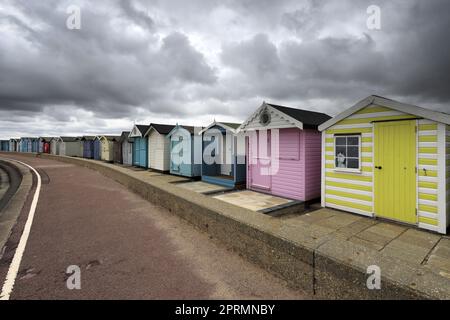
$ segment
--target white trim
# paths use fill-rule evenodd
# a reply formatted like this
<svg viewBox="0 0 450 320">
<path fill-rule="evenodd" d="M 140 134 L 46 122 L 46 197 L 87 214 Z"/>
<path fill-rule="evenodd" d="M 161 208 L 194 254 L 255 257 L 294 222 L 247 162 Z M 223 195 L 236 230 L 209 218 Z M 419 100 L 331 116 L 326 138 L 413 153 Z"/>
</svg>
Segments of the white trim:
<svg viewBox="0 0 450 320">
<path fill-rule="evenodd" d="M 377 112 L 361 114 L 354 114 L 346 118 L 349 119 L 363 119 L 376 118 L 383 117 L 398 116 L 402 116 L 406 115 L 402 112 L 396 111 L 388 111 L 384 112 Z"/>
<path fill-rule="evenodd" d="M 362 205 L 369 206 L 373 208 L 373 199 L 371 202 L 353 198 L 349 197 L 345 197 L 329 194 L 327 194 L 326 198 L 327 198 L 344 201 L 350 201 L 354 203 Z"/>
<path fill-rule="evenodd" d="M 372 95 L 362 100 L 356 104 L 352 107 L 348 109 L 326 122 L 319 126 L 319 130 L 323 131 L 329 128 L 344 119 L 364 108 L 371 105 L 375 105 L 389 108 L 395 110 L 427 119 L 429 119 L 441 123 L 450 124 L 450 115 L 445 113 L 439 112 L 408 104 L 401 103 L 397 101 L 392 100 L 382 97 Z"/>
<path fill-rule="evenodd" d="M 325 180 L 325 185 L 327 181 L 332 182 L 348 184 L 352 184 L 362 186 L 373 187 L 373 182 L 362 181 L 356 180 L 342 179 L 338 178 L 326 177 Z"/>
<path fill-rule="evenodd" d="M 421 153 L 418 152 L 418 155 L 419 159 L 438 159 L 438 155 L 437 154 L 433 154 Z"/>
<path fill-rule="evenodd" d="M 359 128 L 357 129 L 364 128 L 372 128 L 372 124 L 370 123 L 365 123 L 363 124 L 355 124 L 337 125 L 333 126 L 333 130 L 346 129 L 354 129 Z"/>
<path fill-rule="evenodd" d="M 437 130 L 418 130 L 419 132 L 419 136 L 437 136 Z"/>
<path fill-rule="evenodd" d="M 363 191 L 354 189 L 342 188 L 328 185 L 327 187 L 326 185 L 326 190 L 332 190 L 341 192 L 345 192 L 355 194 L 367 196 L 372 197 L 372 192 L 368 191 Z"/>
<path fill-rule="evenodd" d="M 373 177 L 373 172 L 364 172 L 360 170 L 356 170 L 340 168 L 326 168 L 326 172 L 333 173 L 340 173 L 353 175 L 358 176 L 369 177 Z"/>
<path fill-rule="evenodd" d="M 209 125 L 199 132 L 198 135 L 200 135 L 202 134 L 211 128 L 215 126 L 218 126 L 223 128 L 224 129 L 229 131 L 235 135 L 237 134 L 237 130 L 240 128 L 234 129 L 228 126 L 223 123 L 214 121 L 214 122 Z"/>
<path fill-rule="evenodd" d="M 436 189 L 425 188 L 421 188 L 419 187 L 418 189 L 419 193 L 433 195 L 438 195 L 438 190 Z"/>
<path fill-rule="evenodd" d="M 425 229 L 430 231 L 439 232 L 439 227 L 431 225 L 425 223 L 419 222 L 418 227 L 422 229 Z"/>
<path fill-rule="evenodd" d="M 325 199 L 326 194 L 325 185 L 326 177 L 325 179 L 326 172 L 325 174 L 326 164 L 325 147 L 326 149 L 325 142 L 326 136 L 327 136 L 325 132 L 322 132 L 322 136 L 321 137 L 322 142 L 321 149 L 322 149 L 321 164 L 321 206 L 324 207 L 326 206 Z"/>
<path fill-rule="evenodd" d="M 429 182 L 438 183 L 438 177 L 421 176 L 418 176 L 419 180 L 419 182 Z"/>
<path fill-rule="evenodd" d="M 438 217 L 436 213 L 434 213 L 423 211 L 419 211 L 418 213 L 419 217 L 421 217 L 433 219 L 438 220 Z"/>
<path fill-rule="evenodd" d="M 418 168 L 420 169 L 418 170 L 422 170 L 424 169 L 428 171 L 438 171 L 438 166 L 434 165 L 423 165 L 419 164 Z"/>
<path fill-rule="evenodd" d="M 438 145 L 437 142 L 420 142 L 419 140 L 419 147 L 422 148 L 437 148 Z"/>
<path fill-rule="evenodd" d="M 297 120 L 277 109 L 271 106 L 270 103 L 263 102 L 261 106 L 252 114 L 244 121 L 240 127 L 236 129 L 236 133 L 239 133 L 243 131 L 251 131 L 247 129 L 246 130 L 247 125 L 259 115 L 263 110 L 267 110 L 271 112 L 271 113 L 275 113 L 279 115 L 283 118 L 292 123 L 294 128 L 295 127 L 296 127 L 302 130 L 303 130 L 303 124 L 301 121 Z M 253 128 L 250 130 L 269 129 L 275 129 L 280 127 L 271 127 L 270 124 L 267 126 L 262 126 L 261 124 L 261 127 Z M 294 109 L 296 108 L 291 108 Z"/>
<path fill-rule="evenodd" d="M 440 122 L 438 125 L 438 181 L 438 201 L 439 229 L 439 233 L 446 234 L 447 225 L 446 204 L 446 150 L 445 146 L 446 142 L 446 126 Z"/>
<path fill-rule="evenodd" d="M 416 126 L 416 154 L 416 160 L 415 158 L 416 166 L 415 178 L 416 180 L 416 191 L 415 189 L 416 197 L 416 204 L 415 202 L 416 210 L 416 221 L 415 221 L 418 226 L 419 222 L 419 184 L 420 180 L 419 171 L 419 143 L 419 131 L 420 133 L 419 127 L 420 121 L 416 120 L 415 126 Z"/>
<path fill-rule="evenodd" d="M 330 203 L 326 203 L 326 207 L 327 207 L 339 210 L 353 213 L 361 215 L 368 217 L 374 217 L 373 213 L 364 211 L 361 210 L 348 207 L 341 206 L 334 204 Z"/>
<path fill-rule="evenodd" d="M 438 205 L 439 205 L 437 201 L 429 200 L 420 199 L 420 196 L 419 199 L 419 205 L 425 205 L 429 206 L 438 207 Z"/>
</svg>

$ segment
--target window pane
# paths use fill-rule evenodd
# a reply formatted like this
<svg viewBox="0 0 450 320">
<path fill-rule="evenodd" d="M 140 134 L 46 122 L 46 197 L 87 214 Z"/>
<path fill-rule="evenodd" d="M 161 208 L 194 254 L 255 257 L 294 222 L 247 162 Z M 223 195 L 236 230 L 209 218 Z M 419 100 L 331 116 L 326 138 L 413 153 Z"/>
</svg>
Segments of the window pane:
<svg viewBox="0 0 450 320">
<path fill-rule="evenodd" d="M 347 159 L 347 167 L 350 169 L 359 169 L 359 160 L 357 159 Z"/>
<path fill-rule="evenodd" d="M 355 146 L 356 147 L 350 146 L 348 147 L 347 148 L 347 155 L 348 157 L 352 157 L 359 158 L 359 147 Z"/>
<path fill-rule="evenodd" d="M 338 157 L 336 158 L 335 167 L 338 168 L 347 168 L 346 162 L 346 158 L 344 157 Z"/>
<path fill-rule="evenodd" d="M 359 144 L 359 138 L 357 137 L 348 137 L 347 140 L 347 144 L 349 145 L 358 146 Z"/>
<path fill-rule="evenodd" d="M 346 138 L 344 137 L 337 137 L 336 140 L 336 145 L 338 145 L 345 146 L 346 144 Z"/>
<path fill-rule="evenodd" d="M 341 155 L 345 157 L 347 156 L 346 147 L 344 147 L 336 146 L 335 149 L 336 154 L 335 155 L 337 158 L 340 154 Z"/>
</svg>

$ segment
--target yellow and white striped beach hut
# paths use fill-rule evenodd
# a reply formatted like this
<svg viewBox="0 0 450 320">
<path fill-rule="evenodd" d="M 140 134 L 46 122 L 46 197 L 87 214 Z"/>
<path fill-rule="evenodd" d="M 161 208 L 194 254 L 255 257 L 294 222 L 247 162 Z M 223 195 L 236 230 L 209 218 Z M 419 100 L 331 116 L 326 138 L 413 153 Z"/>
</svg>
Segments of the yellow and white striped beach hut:
<svg viewBox="0 0 450 320">
<path fill-rule="evenodd" d="M 318 127 L 322 134 L 322 206 L 338 209 L 371 217 L 378 217 L 413 225 L 426 229 L 445 234 L 450 221 L 450 115 L 376 96 L 370 96 Z"/>
</svg>

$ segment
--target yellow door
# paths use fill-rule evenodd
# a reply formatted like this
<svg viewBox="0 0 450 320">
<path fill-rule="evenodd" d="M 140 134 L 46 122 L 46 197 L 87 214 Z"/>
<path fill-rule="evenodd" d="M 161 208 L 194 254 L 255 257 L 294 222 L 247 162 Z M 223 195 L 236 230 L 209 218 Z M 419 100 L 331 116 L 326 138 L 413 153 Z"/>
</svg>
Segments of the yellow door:
<svg viewBox="0 0 450 320">
<path fill-rule="evenodd" d="M 416 121 L 393 121 L 391 122 L 385 122 L 375 123 L 374 141 L 375 145 L 374 173 L 375 189 L 374 200 L 375 198 L 375 212 L 376 216 L 413 224 L 417 223 L 416 212 Z"/>
</svg>

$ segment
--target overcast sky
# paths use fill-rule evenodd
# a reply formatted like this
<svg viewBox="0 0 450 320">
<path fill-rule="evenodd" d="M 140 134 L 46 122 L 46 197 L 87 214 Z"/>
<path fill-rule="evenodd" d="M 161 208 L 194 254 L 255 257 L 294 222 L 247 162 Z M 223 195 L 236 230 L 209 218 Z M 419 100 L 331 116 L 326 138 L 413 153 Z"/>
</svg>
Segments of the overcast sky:
<svg viewBox="0 0 450 320">
<path fill-rule="evenodd" d="M 449 41 L 450 19 L 450 0 L 334 0 L 327 1 L 275 0 L 103 0 L 90 1 L 74 0 L 0 0 L 0 138 L 30 136 L 100 134 L 118 134 L 123 130 L 130 130 L 133 124 L 155 122 L 206 125 L 215 119 L 219 121 L 242 121 L 266 100 L 273 103 L 336 114 L 369 95 L 376 94 L 433 109 L 450 112 L 450 45 Z M 71 4 L 81 7 L 81 30 L 70 30 L 66 27 L 67 9 Z M 369 16 L 366 11 L 371 4 L 381 7 L 381 30 L 369 30 L 366 23 Z"/>
</svg>

